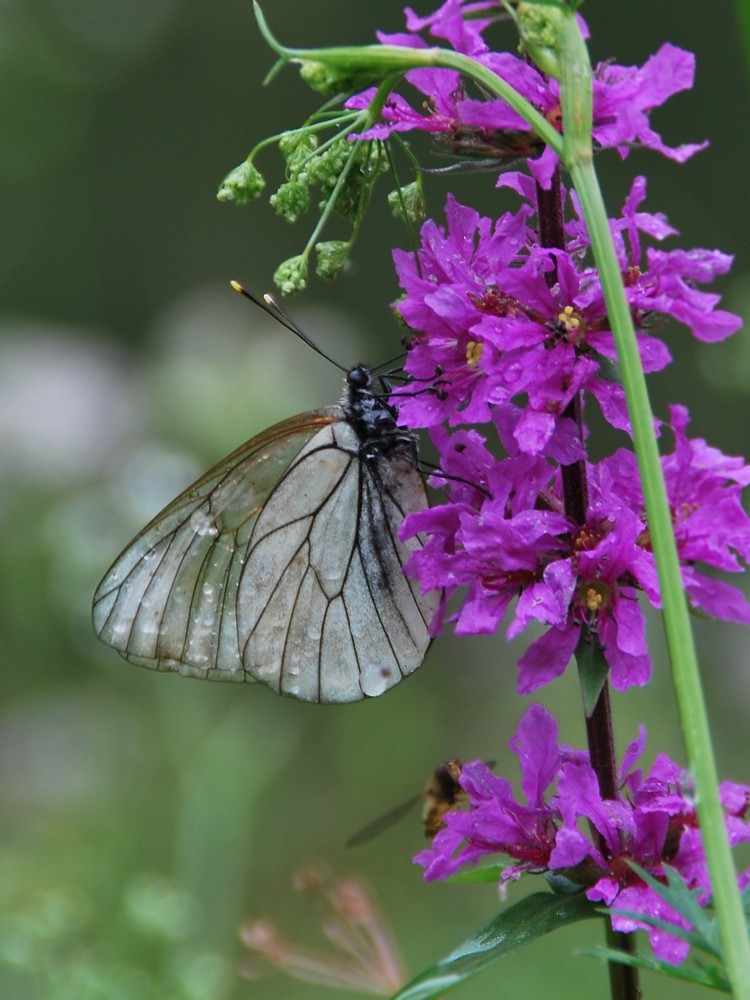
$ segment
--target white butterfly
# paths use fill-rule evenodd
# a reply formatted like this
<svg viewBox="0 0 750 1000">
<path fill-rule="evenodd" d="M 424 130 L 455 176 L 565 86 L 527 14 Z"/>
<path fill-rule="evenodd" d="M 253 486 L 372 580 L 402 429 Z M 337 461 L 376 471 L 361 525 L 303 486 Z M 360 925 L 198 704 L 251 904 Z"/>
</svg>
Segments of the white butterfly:
<svg viewBox="0 0 750 1000">
<path fill-rule="evenodd" d="M 135 664 L 196 677 L 262 682 L 280 693 L 316 703 L 348 702 L 382 693 L 419 667 L 430 643 L 428 627 L 440 600 L 438 593 L 425 594 L 403 574 L 404 563 L 421 540 L 399 541 L 397 531 L 406 516 L 427 506 L 426 490 L 417 467 L 415 435 L 396 425 L 396 410 L 374 391 L 371 369 L 362 364 L 350 370 L 342 404 L 303 413 L 273 426 L 241 446 L 168 505 L 120 554 L 98 587 L 93 600 L 93 621 L 97 636 Z"/>
</svg>

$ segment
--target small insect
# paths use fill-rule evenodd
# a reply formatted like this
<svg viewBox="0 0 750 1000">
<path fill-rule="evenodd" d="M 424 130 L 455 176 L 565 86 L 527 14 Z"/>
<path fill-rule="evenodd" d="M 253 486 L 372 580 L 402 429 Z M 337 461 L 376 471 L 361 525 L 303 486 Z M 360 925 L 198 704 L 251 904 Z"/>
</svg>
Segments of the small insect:
<svg viewBox="0 0 750 1000">
<path fill-rule="evenodd" d="M 119 555 L 94 593 L 93 624 L 98 637 L 136 665 L 203 678 L 261 682 L 276 691 L 308 702 L 339 703 L 380 695 L 421 665 L 430 642 L 428 627 L 441 597 L 436 592 L 426 594 L 402 572 L 408 557 L 423 544 L 417 537 L 402 542 L 397 534 L 404 517 L 427 506 L 426 490 L 417 466 L 416 436 L 396 424 L 397 410 L 375 388 L 372 370 L 362 363 L 348 370 L 342 403 L 296 415 L 258 434 L 215 466 L 159 513 Z M 308 343 L 308 339 L 268 296 L 265 307 Z M 253 298 L 234 282 L 235 289 Z"/>
<path fill-rule="evenodd" d="M 374 838 L 405 817 L 419 801 L 424 800 L 422 815 L 425 836 L 432 839 L 438 831 L 444 827 L 443 816 L 468 797 L 459 784 L 459 780 L 463 766 L 461 761 L 454 759 L 439 764 L 422 790 L 392 810 L 373 821 L 349 839 L 346 846 L 357 846 Z"/>
</svg>

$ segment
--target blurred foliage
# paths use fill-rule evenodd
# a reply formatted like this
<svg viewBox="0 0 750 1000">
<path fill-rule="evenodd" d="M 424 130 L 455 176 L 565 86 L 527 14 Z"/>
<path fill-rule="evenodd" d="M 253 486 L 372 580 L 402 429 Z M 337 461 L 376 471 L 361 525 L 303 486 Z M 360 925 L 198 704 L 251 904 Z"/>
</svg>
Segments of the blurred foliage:
<svg viewBox="0 0 750 1000">
<path fill-rule="evenodd" d="M 0 650 L 3 690 L 0 712 L 0 995 L 8 1000 L 298 998 L 324 992 L 272 978 L 247 983 L 238 978 L 240 919 L 271 912 L 291 937 L 311 934 L 287 887 L 293 867 L 323 857 L 339 873 L 358 869 L 374 887 L 413 973 L 442 955 L 497 912 L 497 898 L 488 887 L 424 886 L 409 858 L 422 844 L 418 815 L 356 852 L 343 847 L 350 834 L 420 788 L 439 760 L 492 756 L 502 772 L 510 759 L 506 744 L 524 705 L 514 694 L 516 645 L 497 638 L 439 639 L 419 674 L 382 699 L 343 708 L 296 705 L 259 688 L 214 685 L 138 671 L 95 642 L 89 626 L 90 593 L 120 546 L 191 477 L 270 422 L 338 397 L 339 375 L 231 292 L 230 277 L 262 292 L 278 262 L 298 251 L 297 234 L 260 203 L 241 210 L 215 200 L 218 182 L 260 137 L 297 122 L 317 104 L 290 71 L 264 92 L 260 80 L 273 61 L 261 44 L 246 0 L 224 0 L 210 8 L 196 0 L 33 0 L 0 7 L 0 198 L 3 204 L 0 339 Z M 666 39 L 698 52 L 698 86 L 660 112 L 658 127 L 671 142 L 711 139 L 711 148 L 683 168 L 637 153 L 624 164 L 601 161 L 609 203 L 618 207 L 633 171 L 650 172 L 648 209 L 666 211 L 689 245 L 717 246 L 738 255 L 734 275 L 724 286 L 728 308 L 750 312 L 750 262 L 746 218 L 747 132 L 717 109 L 748 100 L 732 12 L 686 0 L 589 5 L 594 57 L 640 63 Z M 352 273 L 332 287 L 312 279 L 309 293 L 294 304 L 295 317 L 341 362 L 391 357 L 401 336 L 386 306 L 397 295 L 388 248 L 405 240 L 390 212 L 374 211 L 356 247 Z M 692 406 L 695 430 L 732 453 L 747 450 L 748 338 L 709 349 L 691 344 L 682 331 L 666 331 L 678 364 L 653 382 L 656 406 L 678 399 Z M 746 719 L 750 694 L 743 630 L 699 623 L 721 771 L 747 781 Z M 370 41 L 374 29 L 401 30 L 400 5 L 274 0 L 265 11 L 281 39 L 303 45 Z M 518 997 L 544 994 L 552 967 L 560 998 L 606 989 L 604 967 L 571 954 L 581 942 L 574 927 L 505 960 L 500 974 Z M 649 688 L 614 700 L 622 747 L 642 720 L 650 727 L 649 756 L 660 750 L 682 757 L 664 660 Z M 429 178 L 428 211 L 438 213 L 449 185 L 490 212 L 498 199 L 490 177 Z M 541 699 L 561 717 L 564 740 L 583 741 L 575 677 L 558 681 Z M 486 996 L 487 980 L 463 987 L 465 998 Z M 660 985 L 660 997 L 684 996 L 679 987 Z"/>
</svg>

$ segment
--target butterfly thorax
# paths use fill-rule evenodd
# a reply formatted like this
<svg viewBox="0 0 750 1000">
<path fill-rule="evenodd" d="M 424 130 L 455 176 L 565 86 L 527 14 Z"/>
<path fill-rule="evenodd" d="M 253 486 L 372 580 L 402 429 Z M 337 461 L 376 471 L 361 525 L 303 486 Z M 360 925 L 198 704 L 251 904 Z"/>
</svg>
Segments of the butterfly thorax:
<svg viewBox="0 0 750 1000">
<path fill-rule="evenodd" d="M 355 431 L 360 441 L 360 454 L 362 458 L 370 461 L 397 451 L 405 453 L 416 467 L 417 463 L 416 438 L 413 433 L 397 425 L 398 409 L 388 403 L 384 394 L 375 391 L 371 369 L 364 363 L 351 368 L 347 376 L 347 384 L 342 404 L 346 420 Z"/>
</svg>

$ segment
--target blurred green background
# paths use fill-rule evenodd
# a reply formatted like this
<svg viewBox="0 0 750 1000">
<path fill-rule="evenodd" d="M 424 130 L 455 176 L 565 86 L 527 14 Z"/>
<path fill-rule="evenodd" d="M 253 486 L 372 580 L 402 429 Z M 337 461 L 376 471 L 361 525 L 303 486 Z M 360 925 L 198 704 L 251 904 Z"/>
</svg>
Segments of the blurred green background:
<svg viewBox="0 0 750 1000">
<path fill-rule="evenodd" d="M 364 848 L 345 849 L 348 835 L 419 788 L 440 759 L 494 757 L 500 770 L 516 773 L 506 742 L 528 700 L 515 697 L 515 648 L 500 636 L 457 642 L 448 634 L 436 642 L 423 669 L 386 697 L 342 708 L 299 705 L 258 687 L 198 683 L 133 668 L 94 640 L 89 623 L 90 594 L 116 552 L 155 511 L 204 468 L 272 421 L 337 399 L 340 375 L 228 289 L 230 277 L 265 291 L 277 262 L 300 251 L 308 226 L 287 227 L 262 202 L 243 210 L 215 201 L 216 185 L 260 137 L 301 121 L 316 103 L 291 70 L 261 90 L 272 57 L 261 43 L 247 0 L 26 0 L 0 6 L 0 176 L 2 288 L 0 323 L 0 642 L 3 694 L 0 706 L 0 995 L 6 1000 L 299 998 L 328 995 L 329 990 L 275 977 L 241 981 L 236 927 L 244 916 L 272 913 L 289 935 L 315 943 L 315 928 L 289 886 L 294 867 L 314 859 L 370 880 L 413 973 L 443 954 L 498 909 L 492 888 L 423 885 L 409 857 L 423 845 L 418 814 Z M 622 164 L 611 154 L 600 161 L 608 204 L 616 211 L 635 171 L 650 174 L 648 209 L 665 211 L 688 245 L 719 247 L 736 255 L 734 274 L 721 285 L 727 307 L 747 313 L 750 296 L 747 179 L 747 79 L 731 7 L 684 0 L 587 4 L 594 58 L 640 64 L 667 39 L 698 53 L 697 87 L 657 112 L 654 124 L 672 144 L 711 138 L 711 147 L 682 168 L 642 152 Z M 401 337 L 387 305 L 397 294 L 388 249 L 406 240 L 380 203 L 367 219 L 350 275 L 332 286 L 318 282 L 292 304 L 295 317 L 342 362 L 392 357 Z M 685 400 L 693 412 L 693 431 L 732 453 L 747 451 L 750 355 L 744 335 L 709 350 L 690 341 L 684 329 L 664 328 L 677 364 L 652 382 L 655 404 Z M 606 995 L 606 971 L 572 952 L 592 936 L 589 924 L 548 938 L 458 991 L 464 997 L 548 995 L 552 973 L 557 997 Z M 747 782 L 747 718 L 750 690 L 744 629 L 697 624 L 721 772 Z M 399 3 L 269 0 L 265 11 L 276 34 L 292 45 L 370 42 L 375 29 L 402 30 Z M 614 698 L 619 745 L 623 748 L 642 720 L 650 727 L 649 762 L 660 748 L 684 760 L 657 620 L 652 621 L 656 674 L 649 688 Z M 560 716 L 563 740 L 583 745 L 576 681 L 572 671 L 540 697 Z M 491 177 L 476 175 L 451 181 L 459 198 L 498 207 Z M 449 181 L 436 177 L 428 185 L 430 211 L 439 216 Z M 664 998 L 687 996 L 687 991 L 652 981 L 646 991 Z M 279 159 L 271 152 L 260 164 L 279 180 Z"/>
</svg>

